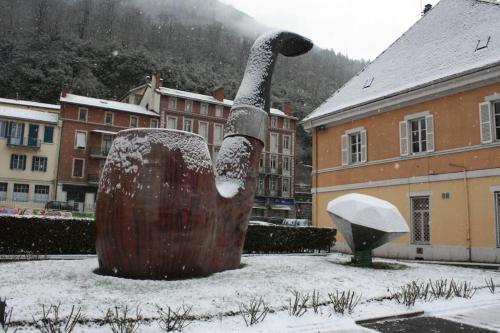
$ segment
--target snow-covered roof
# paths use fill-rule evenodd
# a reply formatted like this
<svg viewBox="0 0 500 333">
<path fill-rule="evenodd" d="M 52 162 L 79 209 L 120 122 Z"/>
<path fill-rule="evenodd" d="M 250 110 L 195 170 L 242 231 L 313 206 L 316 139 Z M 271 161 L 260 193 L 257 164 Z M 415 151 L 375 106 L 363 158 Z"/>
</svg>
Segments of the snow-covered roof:
<svg viewBox="0 0 500 333">
<path fill-rule="evenodd" d="M 459 76 L 469 72 L 500 64 L 500 3 L 480 0 L 442 0 L 387 49 L 302 121 L 312 120 L 346 110 L 434 83 L 438 80 Z"/>
<path fill-rule="evenodd" d="M 107 100 L 105 100 L 77 95 L 72 94 L 68 94 L 64 97 L 60 96 L 60 102 L 87 106 L 91 106 L 108 109 L 133 113 L 146 115 L 151 116 L 158 116 L 158 114 L 154 112 L 150 111 L 143 107 L 138 105 Z"/>
<path fill-rule="evenodd" d="M 57 123 L 59 116 L 57 113 L 38 111 L 17 107 L 5 106 L 0 106 L 0 117 L 20 119 L 25 120 L 42 122 L 49 123 Z"/>
<path fill-rule="evenodd" d="M 30 107 L 43 108 L 47 109 L 58 110 L 60 109 L 60 105 L 43 103 L 29 101 L 12 99 L 0 98 L 0 104 L 23 105 L 22 106 Z"/>
<path fill-rule="evenodd" d="M 223 101 L 218 100 L 214 97 L 209 95 L 205 95 L 201 94 L 183 91 L 164 87 L 160 87 L 159 90 L 160 94 L 164 95 L 184 98 L 198 101 L 227 106 L 230 107 L 233 105 L 233 100 L 224 99 Z M 278 109 L 272 108 L 270 110 L 271 115 L 294 119 L 298 119 L 292 116 L 288 116 L 282 111 Z"/>
</svg>

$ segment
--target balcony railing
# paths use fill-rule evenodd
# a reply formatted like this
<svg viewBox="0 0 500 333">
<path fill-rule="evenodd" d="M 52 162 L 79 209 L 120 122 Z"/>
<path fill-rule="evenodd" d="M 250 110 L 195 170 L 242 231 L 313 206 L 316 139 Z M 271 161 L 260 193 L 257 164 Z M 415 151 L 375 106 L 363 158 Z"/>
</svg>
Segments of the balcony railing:
<svg viewBox="0 0 500 333">
<path fill-rule="evenodd" d="M 91 157 L 100 158 L 106 158 L 109 152 L 110 148 L 96 147 L 91 147 L 90 150 L 90 155 Z"/>
<path fill-rule="evenodd" d="M 99 175 L 97 174 L 88 174 L 87 179 L 88 183 L 91 184 L 98 184 L 99 182 Z"/>
<path fill-rule="evenodd" d="M 7 140 L 7 145 L 19 147 L 25 147 L 39 149 L 41 145 L 41 140 L 36 138 L 26 137 L 9 137 Z"/>
</svg>

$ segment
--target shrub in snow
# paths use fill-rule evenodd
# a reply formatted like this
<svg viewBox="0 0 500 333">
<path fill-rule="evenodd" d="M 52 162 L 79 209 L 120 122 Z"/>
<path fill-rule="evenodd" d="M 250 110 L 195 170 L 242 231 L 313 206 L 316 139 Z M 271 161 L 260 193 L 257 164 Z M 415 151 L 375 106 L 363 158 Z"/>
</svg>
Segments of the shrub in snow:
<svg viewBox="0 0 500 333">
<path fill-rule="evenodd" d="M 258 323 L 263 321 L 271 309 L 268 306 L 261 297 L 259 299 L 253 298 L 247 303 L 242 303 L 239 305 L 240 313 L 244 320 L 247 326 L 251 326 Z"/>
<path fill-rule="evenodd" d="M 190 324 L 189 321 L 193 319 L 190 315 L 193 306 L 187 306 L 183 305 L 176 310 L 173 310 L 171 307 L 167 306 L 167 310 L 163 310 L 161 307 L 157 307 L 157 311 L 159 315 L 159 325 L 162 330 L 168 332 L 177 331 L 181 331 Z"/>
<path fill-rule="evenodd" d="M 343 314 L 347 311 L 350 315 L 354 310 L 354 309 L 358 304 L 361 299 L 361 295 L 357 295 L 355 291 L 348 290 L 347 292 L 343 291 L 340 293 L 337 289 L 334 293 L 328 293 L 330 308 L 335 313 Z"/>
<path fill-rule="evenodd" d="M 307 304 L 309 300 L 309 295 L 307 294 L 303 294 L 296 290 L 291 290 L 292 296 L 289 300 L 288 303 L 288 309 L 287 309 L 290 316 L 294 316 L 299 317 L 306 313 L 307 311 Z"/>
<path fill-rule="evenodd" d="M 17 329 L 12 331 L 10 330 L 12 325 L 11 320 L 13 309 L 13 308 L 8 309 L 7 306 L 6 299 L 2 299 L 0 296 L 0 332 L 5 333 L 11 332 L 16 333 Z"/>
<path fill-rule="evenodd" d="M 314 312 L 315 313 L 317 314 L 319 312 L 321 304 L 320 300 L 320 296 L 319 291 L 313 290 L 311 297 L 311 306 Z"/>
<path fill-rule="evenodd" d="M 485 279 L 486 285 L 488 289 L 489 289 L 492 294 L 495 294 L 496 285 L 495 285 L 493 280 L 490 276 L 490 279 Z"/>
<path fill-rule="evenodd" d="M 78 308 L 75 312 L 75 306 L 73 305 L 70 313 L 67 318 L 60 318 L 59 312 L 60 304 L 56 305 L 51 305 L 47 308 L 42 304 L 42 317 L 37 320 L 34 318 L 36 327 L 43 333 L 69 333 L 73 331 L 75 327 L 78 322 L 82 317 L 81 312 L 81 308 Z"/>
<path fill-rule="evenodd" d="M 138 328 L 140 327 L 140 323 L 143 318 L 142 317 L 139 307 L 136 308 L 135 318 L 129 316 L 128 310 L 129 310 L 127 306 L 125 306 L 122 311 L 119 307 L 115 307 L 114 310 L 108 308 L 105 318 L 105 322 L 110 326 L 112 333 L 133 333 L 137 332 Z"/>
</svg>

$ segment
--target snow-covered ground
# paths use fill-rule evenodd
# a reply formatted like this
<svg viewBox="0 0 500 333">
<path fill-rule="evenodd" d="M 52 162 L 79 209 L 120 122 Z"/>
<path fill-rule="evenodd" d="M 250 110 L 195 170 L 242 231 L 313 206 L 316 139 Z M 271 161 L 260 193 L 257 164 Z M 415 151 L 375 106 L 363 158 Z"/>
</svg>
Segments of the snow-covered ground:
<svg viewBox="0 0 500 333">
<path fill-rule="evenodd" d="M 415 263 L 404 263 L 409 268 L 400 270 L 389 270 L 358 268 L 337 264 L 346 257 L 338 253 L 325 256 L 289 255 L 245 256 L 242 261 L 244 265 L 241 269 L 214 274 L 204 278 L 170 281 L 156 281 L 134 280 L 97 275 L 93 272 L 98 266 L 96 257 L 80 260 L 54 260 L 6 263 L 0 263 L 0 298 L 6 297 L 8 305 L 14 308 L 12 319 L 16 321 L 30 321 L 41 316 L 41 304 L 61 304 L 62 315 L 69 313 L 72 305 L 80 306 L 85 317 L 91 320 L 103 318 L 107 308 L 126 305 L 134 310 L 138 305 L 145 318 L 157 318 L 157 306 L 176 308 L 183 304 L 193 307 L 192 314 L 201 319 L 192 323 L 186 328 L 185 332 L 275 332 L 279 331 L 306 332 L 305 327 L 320 325 L 354 328 L 354 320 L 421 310 L 432 310 L 449 307 L 477 306 L 500 302 L 500 290 L 493 296 L 487 288 L 479 290 L 471 300 L 456 299 L 426 303 L 419 302 L 410 309 L 391 300 L 374 300 L 389 295 L 389 291 L 412 280 L 444 279 L 465 280 L 471 282 L 475 287 L 486 286 L 485 279 L 490 278 L 500 286 L 500 271 Z M 328 305 L 321 308 L 322 313 L 316 314 L 311 310 L 299 318 L 291 318 L 285 309 L 293 289 L 308 294 L 314 290 L 319 291 L 321 299 L 326 301 L 328 293 L 351 289 L 362 295 L 361 301 L 352 314 L 343 317 L 332 315 Z M 238 306 L 254 297 L 261 297 L 276 313 L 270 313 L 263 323 L 247 329 L 240 315 L 230 316 L 226 314 L 240 310 Z M 141 326 L 141 332 L 159 332 L 158 325 L 154 322 Z M 109 328 L 80 328 L 78 332 L 107 332 Z"/>
</svg>

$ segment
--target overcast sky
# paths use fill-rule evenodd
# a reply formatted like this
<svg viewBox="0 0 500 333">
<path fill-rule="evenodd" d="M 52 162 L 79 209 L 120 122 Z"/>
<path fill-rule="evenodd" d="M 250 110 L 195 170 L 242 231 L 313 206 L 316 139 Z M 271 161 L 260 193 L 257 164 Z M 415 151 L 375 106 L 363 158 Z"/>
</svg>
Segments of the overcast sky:
<svg viewBox="0 0 500 333">
<path fill-rule="evenodd" d="M 327 48 L 346 54 L 352 58 L 362 58 L 372 60 L 386 48 L 421 17 L 422 7 L 428 3 L 435 5 L 439 0 L 220 0 L 248 14 L 269 27 L 284 28 L 304 35 L 312 39 L 315 44 L 323 48 Z"/>
</svg>

